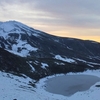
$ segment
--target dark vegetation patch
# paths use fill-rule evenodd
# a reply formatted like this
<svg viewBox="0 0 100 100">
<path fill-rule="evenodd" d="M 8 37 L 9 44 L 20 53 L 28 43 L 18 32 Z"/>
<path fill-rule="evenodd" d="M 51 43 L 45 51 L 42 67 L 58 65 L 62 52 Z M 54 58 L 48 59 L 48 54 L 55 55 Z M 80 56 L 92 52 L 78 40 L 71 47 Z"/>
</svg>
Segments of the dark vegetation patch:
<svg viewBox="0 0 100 100">
<path fill-rule="evenodd" d="M 100 85 L 96 85 L 96 87 L 100 87 Z"/>
</svg>

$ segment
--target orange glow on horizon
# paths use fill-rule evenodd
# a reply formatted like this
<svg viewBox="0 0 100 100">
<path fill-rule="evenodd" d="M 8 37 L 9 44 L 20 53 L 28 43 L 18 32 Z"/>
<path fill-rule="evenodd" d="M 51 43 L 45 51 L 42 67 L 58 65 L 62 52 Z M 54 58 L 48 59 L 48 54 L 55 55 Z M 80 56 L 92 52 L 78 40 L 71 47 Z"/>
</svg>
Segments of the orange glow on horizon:
<svg viewBox="0 0 100 100">
<path fill-rule="evenodd" d="M 34 27 L 31 23 L 31 27 L 32 26 L 36 29 L 38 29 L 47 33 L 50 34 L 57 36 L 64 37 L 75 38 L 84 40 L 88 40 L 95 41 L 100 43 L 100 39 L 99 32 L 100 34 L 100 29 L 95 29 L 91 28 L 93 29 L 87 28 L 82 28 L 74 27 L 70 27 L 66 26 L 68 27 L 58 26 L 60 27 L 55 26 L 43 25 L 36 25 L 36 23 Z"/>
<path fill-rule="evenodd" d="M 52 35 L 61 36 L 59 37 L 64 37 L 75 38 L 84 40 L 88 40 L 95 41 L 100 43 L 100 36 L 87 36 L 75 35 L 77 36 L 73 35 L 66 35 L 66 32 L 65 32 L 61 34 L 57 34 L 55 33 Z"/>
<path fill-rule="evenodd" d="M 100 36 L 77 36 L 79 35 L 75 36 L 70 35 L 72 36 L 68 35 L 62 34 L 51 34 L 53 35 L 63 37 L 75 38 L 84 40 L 88 40 L 95 41 L 100 43 Z"/>
</svg>

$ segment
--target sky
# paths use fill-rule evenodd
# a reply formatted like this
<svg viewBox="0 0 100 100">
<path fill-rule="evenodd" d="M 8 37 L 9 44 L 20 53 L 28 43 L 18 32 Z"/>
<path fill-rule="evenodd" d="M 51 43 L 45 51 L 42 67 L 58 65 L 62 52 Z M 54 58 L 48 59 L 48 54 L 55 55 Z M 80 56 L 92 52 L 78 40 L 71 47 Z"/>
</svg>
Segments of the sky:
<svg viewBox="0 0 100 100">
<path fill-rule="evenodd" d="M 29 26 L 34 28 L 48 33 L 51 34 L 64 37 L 80 38 L 81 39 L 92 40 L 100 42 L 100 0 L 0 0 L 0 21 L 5 22 L 3 21 L 15 20 L 23 23 L 28 25 Z"/>
</svg>

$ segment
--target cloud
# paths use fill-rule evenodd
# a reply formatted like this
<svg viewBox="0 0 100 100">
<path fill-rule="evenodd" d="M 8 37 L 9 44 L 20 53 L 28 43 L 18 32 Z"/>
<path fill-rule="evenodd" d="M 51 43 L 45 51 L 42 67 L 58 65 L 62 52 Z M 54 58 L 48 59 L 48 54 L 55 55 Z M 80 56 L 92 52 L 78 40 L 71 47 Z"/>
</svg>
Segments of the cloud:
<svg viewBox="0 0 100 100">
<path fill-rule="evenodd" d="M 50 16 L 57 18 L 59 18 L 59 21 L 58 19 L 54 21 L 56 22 L 53 23 L 61 23 L 61 25 L 63 25 L 70 26 L 68 25 L 75 27 L 100 27 L 100 2 L 99 0 L 93 1 L 95 0 L 88 0 L 88 2 L 85 0 L 84 1 L 82 0 L 55 0 L 56 1 L 50 0 L 35 0 L 35 9 L 39 9 L 37 10 L 42 11 L 49 15 Z"/>
<path fill-rule="evenodd" d="M 2 7 L 2 11 L 7 12 L 10 17 L 10 13 L 12 13 L 12 16 L 17 16 L 18 14 L 21 18 L 23 14 L 24 15 L 23 18 L 26 19 L 30 19 L 28 18 L 35 20 L 33 21 L 38 21 L 38 22 L 47 24 L 52 25 L 66 26 L 79 27 L 86 27 L 84 28 L 91 27 L 100 27 L 100 17 L 99 19 L 100 13 L 100 2 L 99 0 L 93 1 L 95 0 L 88 0 L 88 3 L 87 0 L 69 0 L 12 0 L 1 0 L 0 4 Z M 6 15 L 5 12 L 4 15 Z"/>
<path fill-rule="evenodd" d="M 48 32 L 54 33 L 55 31 L 56 35 L 58 31 L 61 32 L 68 34 L 72 34 L 73 36 L 73 33 L 79 35 L 79 34 L 84 35 L 92 35 L 94 36 L 94 34 L 100 36 L 100 30 L 99 32 L 100 24 L 100 0 L 79 0 L 0 0 L 0 20 L 8 20 L 12 19 L 20 21 L 37 28 L 41 30 L 41 29 Z"/>
</svg>

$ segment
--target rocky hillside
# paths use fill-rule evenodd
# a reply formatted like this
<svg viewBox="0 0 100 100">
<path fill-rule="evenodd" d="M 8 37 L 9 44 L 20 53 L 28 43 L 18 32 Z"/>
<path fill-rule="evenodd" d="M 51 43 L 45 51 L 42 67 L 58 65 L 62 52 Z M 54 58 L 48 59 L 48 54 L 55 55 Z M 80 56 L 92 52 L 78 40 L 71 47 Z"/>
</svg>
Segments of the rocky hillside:
<svg viewBox="0 0 100 100">
<path fill-rule="evenodd" d="M 9 72 L 15 74 L 22 75 L 24 74 L 30 77 L 35 79 L 39 79 L 48 75 L 50 75 L 58 73 L 63 73 L 72 72 L 83 71 L 89 69 L 96 69 L 100 68 L 100 43 L 92 41 L 87 41 L 71 38 L 66 38 L 54 36 L 38 30 L 36 30 L 23 24 L 19 22 L 13 21 L 10 21 L 6 22 L 0 22 L 0 70 Z"/>
</svg>

